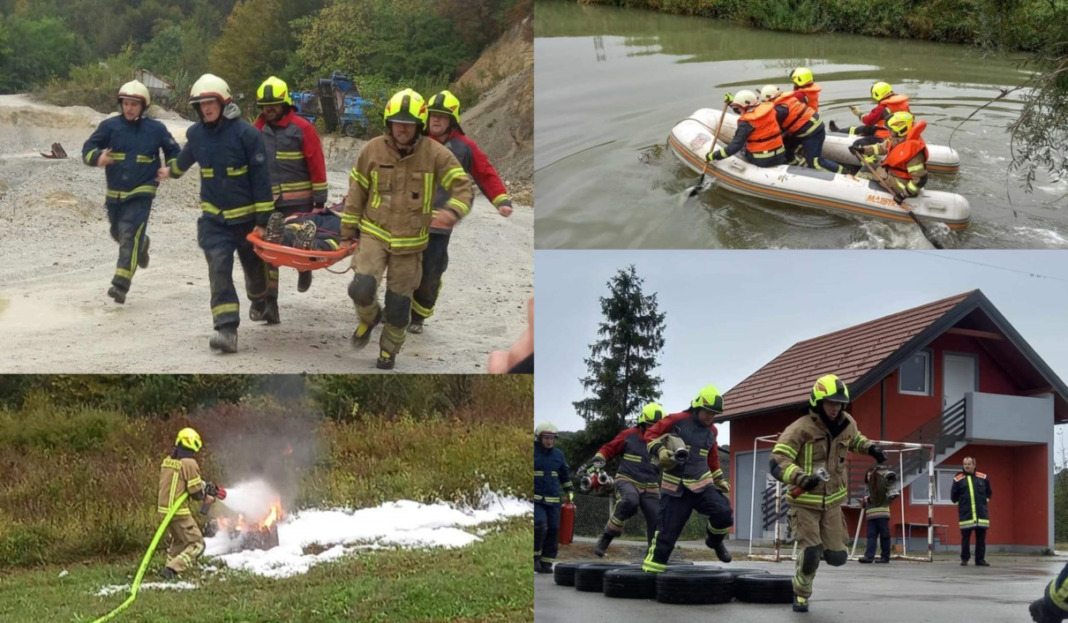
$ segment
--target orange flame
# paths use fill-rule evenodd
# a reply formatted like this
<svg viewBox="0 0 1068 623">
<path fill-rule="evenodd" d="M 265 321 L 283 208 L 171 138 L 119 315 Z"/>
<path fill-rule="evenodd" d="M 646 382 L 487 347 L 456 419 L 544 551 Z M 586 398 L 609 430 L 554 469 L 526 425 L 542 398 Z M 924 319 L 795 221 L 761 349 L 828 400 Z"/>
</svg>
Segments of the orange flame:
<svg viewBox="0 0 1068 623">
<path fill-rule="evenodd" d="M 267 514 L 261 521 L 248 521 L 243 515 L 239 514 L 236 519 L 231 517 L 221 517 L 217 518 L 217 527 L 234 532 L 263 531 L 269 530 L 276 523 L 284 517 L 284 513 L 280 498 L 276 499 L 271 505 Z"/>
</svg>

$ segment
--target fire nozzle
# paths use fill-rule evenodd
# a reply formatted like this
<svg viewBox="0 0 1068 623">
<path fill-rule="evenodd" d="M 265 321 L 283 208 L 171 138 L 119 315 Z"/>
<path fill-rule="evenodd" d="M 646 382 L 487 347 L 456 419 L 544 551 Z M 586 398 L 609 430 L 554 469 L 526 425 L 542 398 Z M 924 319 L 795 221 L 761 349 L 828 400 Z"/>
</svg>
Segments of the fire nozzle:
<svg viewBox="0 0 1068 623">
<path fill-rule="evenodd" d="M 597 483 L 602 487 L 607 487 L 613 484 L 614 479 L 605 472 L 602 471 L 597 474 Z"/>
<path fill-rule="evenodd" d="M 588 474 L 583 476 L 582 476 L 579 482 L 579 488 L 580 492 L 584 493 L 589 493 L 592 487 L 592 478 Z"/>
<path fill-rule="evenodd" d="M 830 481 L 830 475 L 825 468 L 821 467 L 816 470 L 815 474 L 821 481 L 826 482 Z M 804 493 L 804 489 L 799 486 L 795 486 L 791 491 L 791 496 L 795 498 L 799 496 Z"/>
<path fill-rule="evenodd" d="M 685 463 L 688 459 L 689 453 L 688 449 L 684 447 L 685 448 L 679 448 L 675 451 L 673 456 L 674 460 L 677 464 Z"/>
</svg>

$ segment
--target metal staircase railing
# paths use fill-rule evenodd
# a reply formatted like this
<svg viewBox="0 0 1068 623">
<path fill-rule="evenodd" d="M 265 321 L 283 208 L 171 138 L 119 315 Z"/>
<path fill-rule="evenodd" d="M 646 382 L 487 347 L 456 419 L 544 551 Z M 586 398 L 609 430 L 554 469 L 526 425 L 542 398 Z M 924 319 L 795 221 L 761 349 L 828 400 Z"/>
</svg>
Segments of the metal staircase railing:
<svg viewBox="0 0 1068 623">
<path fill-rule="evenodd" d="M 956 443 L 965 439 L 966 431 L 966 399 L 962 398 L 946 408 L 938 418 L 933 418 L 907 435 L 902 441 L 909 443 L 930 444 L 934 446 L 936 464 Z M 865 493 L 864 474 L 874 464 L 874 460 L 867 457 L 863 458 L 853 455 L 849 465 L 849 483 L 850 501 L 857 502 Z M 926 452 L 909 452 L 904 455 L 900 478 L 900 487 L 904 488 L 919 476 L 925 474 L 929 456 Z M 892 458 L 890 468 L 897 470 L 900 464 Z"/>
</svg>

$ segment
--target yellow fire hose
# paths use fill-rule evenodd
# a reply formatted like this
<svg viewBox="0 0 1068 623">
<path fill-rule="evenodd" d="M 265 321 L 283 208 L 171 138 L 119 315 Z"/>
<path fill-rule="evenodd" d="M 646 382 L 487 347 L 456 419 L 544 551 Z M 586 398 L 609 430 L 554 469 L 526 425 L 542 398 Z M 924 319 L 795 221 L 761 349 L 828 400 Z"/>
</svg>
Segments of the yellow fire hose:
<svg viewBox="0 0 1068 623">
<path fill-rule="evenodd" d="M 106 615 L 94 621 L 93 623 L 101 623 L 108 621 L 127 608 L 136 598 L 138 590 L 149 562 L 163 534 L 176 512 L 188 497 L 188 493 L 184 492 L 177 498 L 164 517 L 160 524 L 148 549 L 145 554 L 131 587 L 130 595 L 123 603 Z"/>
</svg>

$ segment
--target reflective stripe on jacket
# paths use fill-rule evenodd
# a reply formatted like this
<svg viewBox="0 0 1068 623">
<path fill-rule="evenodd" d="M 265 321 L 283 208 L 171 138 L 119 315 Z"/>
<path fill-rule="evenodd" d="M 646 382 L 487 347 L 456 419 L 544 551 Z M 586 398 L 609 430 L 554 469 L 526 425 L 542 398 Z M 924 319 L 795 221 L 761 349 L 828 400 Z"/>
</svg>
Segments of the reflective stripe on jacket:
<svg viewBox="0 0 1068 623">
<path fill-rule="evenodd" d="M 822 466 L 830 474 L 830 480 L 819 484 L 814 490 L 793 497 L 791 487 L 787 495 L 787 503 L 798 506 L 819 509 L 842 504 L 848 496 L 847 452 L 866 454 L 872 444 L 858 429 L 852 416 L 843 410 L 839 414 L 838 419 L 845 418 L 845 425 L 835 437 L 816 412 L 810 409 L 808 413 L 791 423 L 780 436 L 772 450 L 771 459 L 776 465 L 773 469 L 773 475 L 788 485 L 798 486 L 805 475 L 813 474 Z"/>
<path fill-rule="evenodd" d="M 683 493 L 683 488 L 697 493 L 725 476 L 720 468 L 716 441 L 718 433 L 715 425 L 706 426 L 700 421 L 696 411 L 685 411 L 665 417 L 648 428 L 642 436 L 647 444 L 650 456 L 656 456 L 663 445 L 658 438 L 666 434 L 672 434 L 682 439 L 688 449 L 688 459 L 683 463 L 677 464 L 670 470 L 663 471 L 661 478 L 661 494 L 679 498 Z"/>
<path fill-rule="evenodd" d="M 953 485 L 951 489 L 951 500 L 958 505 L 959 525 L 961 529 L 974 528 L 988 528 L 990 524 L 988 502 L 992 495 L 992 489 L 985 473 L 977 472 L 973 475 L 962 471 L 955 476 Z"/>
<path fill-rule="evenodd" d="M 910 181 L 915 177 L 920 177 L 927 172 L 925 166 L 929 153 L 922 135 L 923 130 L 927 127 L 924 121 L 915 123 L 906 136 L 905 140 L 891 147 L 888 154 L 882 164 L 892 174 L 902 180 Z M 919 155 L 922 159 L 916 160 Z"/>
<path fill-rule="evenodd" d="M 171 169 L 172 176 L 180 177 L 195 163 L 199 165 L 201 177 L 200 197 L 203 216 L 225 224 L 237 224 L 255 220 L 258 225 L 265 226 L 274 207 L 268 162 L 262 135 L 249 123 L 239 118 L 226 117 L 240 112 L 231 101 L 224 110 L 219 120 L 210 127 L 203 123 L 196 123 L 187 130 L 187 142 Z"/>
<path fill-rule="evenodd" d="M 651 464 L 647 444 L 643 441 L 640 428 L 635 427 L 624 430 L 611 441 L 602 446 L 594 456 L 606 461 L 622 453 L 622 459 L 616 475 L 616 480 L 628 480 L 641 489 L 656 489 L 659 485 L 659 470 Z"/>
<path fill-rule="evenodd" d="M 753 130 L 747 138 L 746 149 L 755 157 L 760 157 L 765 154 L 769 156 L 783 148 L 782 132 L 777 121 L 773 103 L 767 102 L 759 105 L 754 109 L 743 114 L 738 122 L 747 122 L 753 126 Z"/>
<path fill-rule="evenodd" d="M 391 253 L 404 254 L 423 252 L 429 240 L 429 227 L 433 217 L 432 202 L 435 187 L 439 184 L 451 194 L 442 208 L 450 210 L 460 219 L 469 214 L 472 198 L 472 185 L 469 177 L 450 150 L 433 140 L 420 136 L 410 154 L 402 156 L 388 135 L 373 138 L 362 148 L 350 173 L 349 189 L 342 218 L 342 240 L 353 239 L 358 228 L 362 235 L 371 235 L 389 245 Z"/>
<path fill-rule="evenodd" d="M 275 124 L 269 124 L 262 113 L 253 125 L 263 133 L 266 152 L 270 166 L 272 190 L 277 208 L 305 208 L 309 212 L 314 204 L 326 204 L 328 191 L 325 161 L 319 136 L 314 126 L 291 109 Z"/>
<path fill-rule="evenodd" d="M 573 491 L 573 486 L 569 469 L 563 453 L 555 447 L 547 449 L 542 446 L 540 442 L 536 441 L 534 449 L 534 502 L 556 506 L 561 505 L 562 491 Z"/>
<path fill-rule="evenodd" d="M 155 196 L 158 185 L 156 178 L 161 165 L 159 153 L 162 149 L 169 167 L 177 160 L 181 149 L 165 126 L 157 120 L 144 118 L 129 122 L 121 115 L 103 120 L 82 146 L 82 161 L 90 166 L 97 166 L 102 150 L 111 149 L 109 155 L 115 162 L 104 169 L 107 183 L 106 204 L 116 204 L 137 196 Z"/>
<path fill-rule="evenodd" d="M 181 494 L 188 491 L 191 495 L 202 490 L 204 485 L 200 475 L 199 467 L 195 459 L 186 457 L 180 459 L 168 457 L 162 460 L 159 485 L 157 512 L 167 514 L 170 508 Z M 184 505 L 176 511 L 175 515 L 191 515 L 190 509 Z"/>
</svg>

